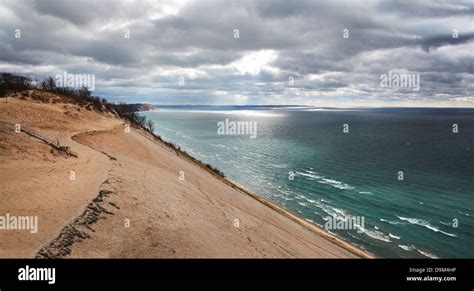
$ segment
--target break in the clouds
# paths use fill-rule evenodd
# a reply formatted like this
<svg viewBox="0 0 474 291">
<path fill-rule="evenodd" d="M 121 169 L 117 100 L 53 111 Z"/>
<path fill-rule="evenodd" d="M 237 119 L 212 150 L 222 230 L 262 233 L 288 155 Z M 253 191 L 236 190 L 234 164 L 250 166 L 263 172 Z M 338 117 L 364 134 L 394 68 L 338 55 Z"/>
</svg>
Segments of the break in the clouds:
<svg viewBox="0 0 474 291">
<path fill-rule="evenodd" d="M 282 1 L 276 0 L 240 1 L 118 1 L 0 0 L 0 71 L 28 74 L 35 79 L 64 73 L 92 74 L 96 76 L 95 93 L 113 101 L 148 102 L 159 104 L 292 104 L 329 106 L 474 106 L 473 86 L 474 40 L 474 1 L 323 1 L 315 0 Z M 390 72 L 397 76 L 420 76 L 419 91 L 410 87 L 384 86 L 380 80 Z"/>
</svg>

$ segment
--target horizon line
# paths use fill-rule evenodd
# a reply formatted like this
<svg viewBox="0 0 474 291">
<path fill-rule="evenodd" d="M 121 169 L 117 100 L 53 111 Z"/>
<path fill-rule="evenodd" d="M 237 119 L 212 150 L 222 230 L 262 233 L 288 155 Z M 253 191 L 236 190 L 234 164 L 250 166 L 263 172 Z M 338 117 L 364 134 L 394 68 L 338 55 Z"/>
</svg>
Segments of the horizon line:
<svg viewBox="0 0 474 291">
<path fill-rule="evenodd" d="M 405 108 L 432 109 L 474 109 L 474 106 L 470 107 L 466 107 L 440 106 L 382 106 L 343 106 L 339 107 L 335 106 L 327 106 L 305 105 L 289 105 L 273 104 L 257 105 L 253 104 L 245 105 L 221 104 L 218 105 L 214 104 L 211 105 L 207 104 L 160 104 L 145 102 L 134 102 L 129 104 L 148 104 L 154 106 L 200 106 L 217 107 L 221 106 L 234 107 L 273 107 L 271 106 L 280 107 L 299 107 L 316 108 L 339 109 L 380 109 L 384 108 L 388 109 Z"/>
</svg>

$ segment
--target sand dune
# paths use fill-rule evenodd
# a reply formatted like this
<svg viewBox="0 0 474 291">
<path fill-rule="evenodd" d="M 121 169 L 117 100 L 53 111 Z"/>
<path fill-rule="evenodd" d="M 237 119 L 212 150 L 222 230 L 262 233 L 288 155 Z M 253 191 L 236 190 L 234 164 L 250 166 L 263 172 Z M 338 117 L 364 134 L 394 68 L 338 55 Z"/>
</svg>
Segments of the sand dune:
<svg viewBox="0 0 474 291">
<path fill-rule="evenodd" d="M 269 202 L 210 172 L 201 166 L 182 156 L 143 130 L 132 128 L 128 134 L 123 130 L 123 121 L 110 115 L 96 113 L 72 104 L 35 102 L 29 99 L 9 98 L 8 103 L 0 103 L 0 176 L 3 180 L 0 195 L 0 214 L 35 215 L 39 220 L 39 231 L 35 234 L 22 230 L 0 230 L 0 257 L 100 257 L 113 258 L 122 257 L 159 258 L 178 257 L 317 257 L 332 258 L 369 257 L 370 255 L 338 239 L 290 214 Z M 23 133 L 16 133 L 12 130 L 17 123 L 51 140 L 71 148 L 77 158 L 53 149 L 44 143 Z M 75 172 L 75 180 L 70 181 L 70 170 Z M 180 171 L 184 172 L 184 180 L 180 180 Z"/>
</svg>

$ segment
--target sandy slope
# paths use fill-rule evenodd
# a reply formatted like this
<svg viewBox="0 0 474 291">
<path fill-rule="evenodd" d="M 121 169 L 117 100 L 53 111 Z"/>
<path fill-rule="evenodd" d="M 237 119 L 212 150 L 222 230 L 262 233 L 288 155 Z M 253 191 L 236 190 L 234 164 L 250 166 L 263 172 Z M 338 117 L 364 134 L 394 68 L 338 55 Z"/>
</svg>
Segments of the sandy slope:
<svg viewBox="0 0 474 291">
<path fill-rule="evenodd" d="M 365 255 L 362 251 L 345 244 L 279 209 L 268 207 L 237 187 L 231 187 L 220 178 L 185 158 L 178 156 L 173 150 L 136 128 L 126 133 L 120 120 L 94 113 L 70 104 L 42 104 L 27 100 L 9 99 L 8 103 L 0 103 L 0 173 L 2 188 L 0 194 L 0 214 L 35 215 L 39 216 L 39 232 L 33 235 L 27 231 L 0 230 L 0 257 L 258 257 L 356 257 Z M 51 147 L 30 137 L 7 130 L 16 122 L 25 127 L 68 146 L 77 154 L 78 159 L 56 151 L 51 152 Z M 75 170 L 76 180 L 70 182 L 68 173 Z M 179 180 L 179 171 L 184 171 L 185 179 Z"/>
</svg>

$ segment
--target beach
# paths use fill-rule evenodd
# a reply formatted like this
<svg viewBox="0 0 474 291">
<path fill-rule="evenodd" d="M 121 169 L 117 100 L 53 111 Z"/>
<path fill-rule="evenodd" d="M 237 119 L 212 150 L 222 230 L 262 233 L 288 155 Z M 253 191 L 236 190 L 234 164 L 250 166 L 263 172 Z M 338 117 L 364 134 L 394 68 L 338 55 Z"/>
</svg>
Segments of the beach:
<svg viewBox="0 0 474 291">
<path fill-rule="evenodd" d="M 162 106 L 158 110 L 139 113 L 155 123 L 155 129 L 164 140 L 174 143 L 200 160 L 221 170 L 225 176 L 310 223 L 329 231 L 348 242 L 383 258 L 459 258 L 473 256 L 470 240 L 473 234 L 472 204 L 473 182 L 469 177 L 473 172 L 472 130 L 474 122 L 473 109 L 377 108 L 323 108 L 288 106 Z M 219 123 L 227 120 L 238 123 L 255 124 L 256 131 L 253 135 L 248 132 L 219 134 Z M 453 134 L 451 128 L 453 119 L 462 125 L 462 131 Z"/>
<path fill-rule="evenodd" d="M 0 105 L 0 128 L 1 132 L 0 175 L 2 179 L 2 190 L 0 196 L 0 214 L 38 216 L 38 230 L 35 234 L 25 230 L 3 230 L 0 242 L 0 257 L 5 258 L 263 258 L 345 258 L 372 257 L 372 255 L 342 240 L 290 213 L 259 195 L 245 189 L 231 180 L 221 177 L 160 141 L 144 130 L 133 127 L 127 133 L 123 121 L 110 113 L 98 113 L 76 105 L 61 101 L 59 97 L 39 91 L 51 102 L 37 102 L 28 97 L 9 99 Z M 65 153 L 23 132 L 14 132 L 15 124 L 48 140 L 69 147 L 72 154 Z"/>
</svg>

